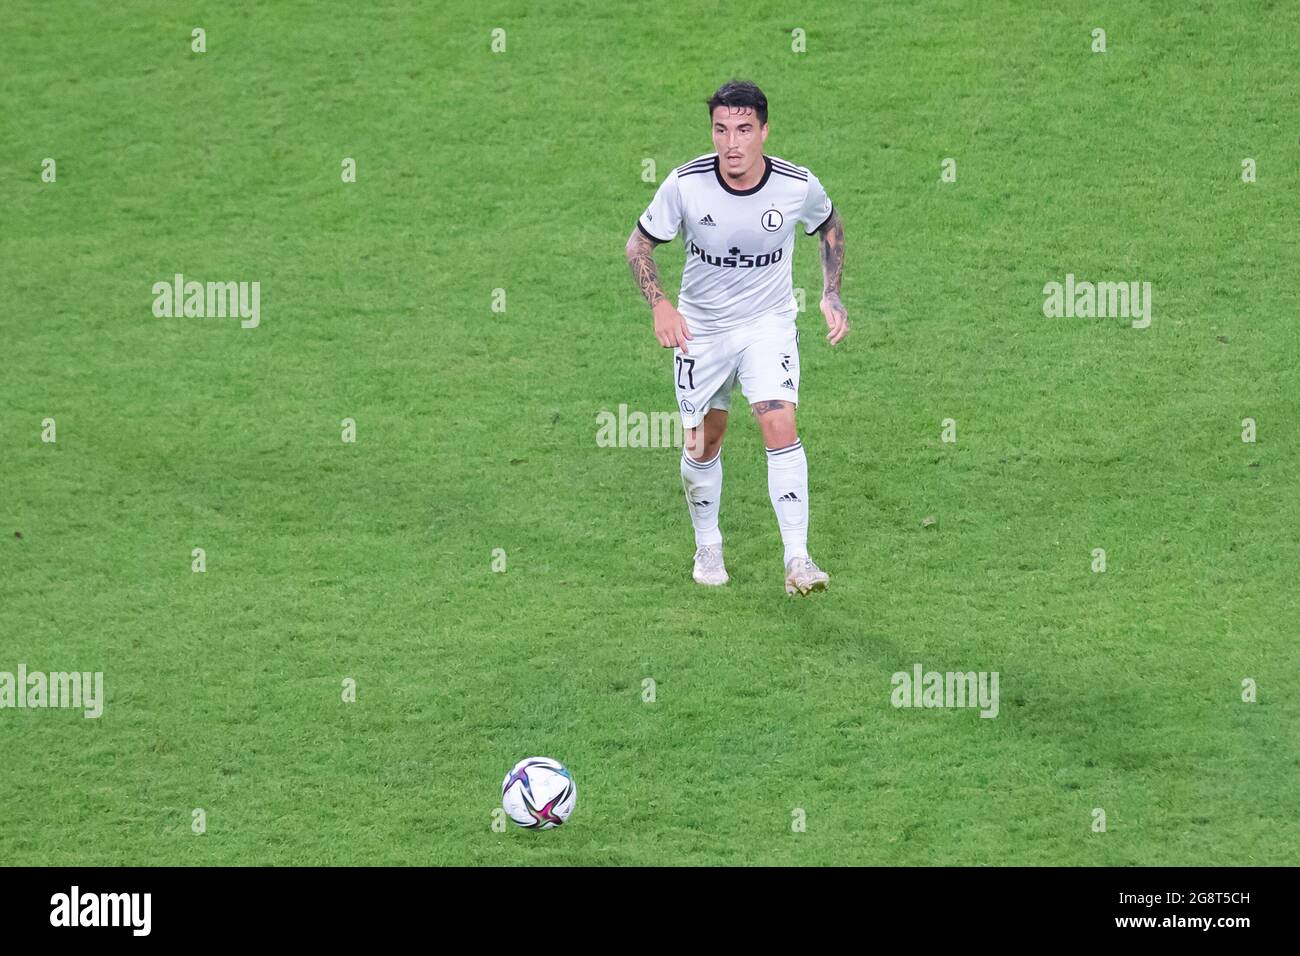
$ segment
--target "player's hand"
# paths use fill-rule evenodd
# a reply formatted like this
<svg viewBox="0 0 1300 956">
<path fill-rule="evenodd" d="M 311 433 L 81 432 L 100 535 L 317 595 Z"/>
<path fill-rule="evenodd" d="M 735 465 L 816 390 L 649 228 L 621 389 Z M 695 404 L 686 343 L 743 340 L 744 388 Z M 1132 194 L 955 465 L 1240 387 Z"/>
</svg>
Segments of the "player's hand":
<svg viewBox="0 0 1300 956">
<path fill-rule="evenodd" d="M 823 296 L 820 302 L 820 307 L 829 328 L 827 339 L 832 346 L 838 344 L 849 332 L 847 313 L 837 293 L 830 293 Z"/>
<path fill-rule="evenodd" d="M 666 348 L 679 347 L 683 353 L 688 353 L 686 342 L 693 337 L 686 325 L 685 319 L 667 299 L 663 299 L 654 306 L 653 311 L 655 335 L 661 345 Z"/>
</svg>

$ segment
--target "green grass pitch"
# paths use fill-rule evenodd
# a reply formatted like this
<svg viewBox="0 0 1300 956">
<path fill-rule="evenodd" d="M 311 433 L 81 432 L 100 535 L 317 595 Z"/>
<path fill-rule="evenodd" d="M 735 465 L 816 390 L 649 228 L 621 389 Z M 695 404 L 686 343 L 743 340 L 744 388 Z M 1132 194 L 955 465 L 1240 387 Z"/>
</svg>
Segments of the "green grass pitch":
<svg viewBox="0 0 1300 956">
<path fill-rule="evenodd" d="M 1293 68 L 1300 13 L 1289 3 L 928 3 L 707 5 L 679 3 L 10 3 L 0 38 L 0 671 L 103 671 L 107 704 L 99 720 L 66 709 L 0 709 L 0 864 L 1293 864 L 1300 862 L 1296 807 L 1300 664 L 1300 435 L 1296 269 L 1300 94 Z M 704 99 L 731 77 L 754 79 L 771 100 L 769 152 L 813 169 L 845 219 L 850 337 L 836 350 L 824 343 L 816 239 L 797 238 L 794 285 L 806 289 L 800 431 L 810 456 L 813 555 L 833 576 L 826 594 L 787 599 L 757 426 L 734 413 L 721 518 L 732 584 L 708 593 L 690 583 L 691 532 L 672 448 L 598 448 L 596 416 L 604 409 L 672 410 L 671 370 L 623 259 L 623 242 L 656 186 L 643 180 L 712 149 Z M 492 828 L 500 779 L 516 760 L 535 753 L 564 760 L 580 786 L 570 825 L 546 834 Z M 1043 286 L 1065 278 L 1151 282 L 1153 323 L 1043 316 Z M 925 669 L 1000 673 L 1000 713 L 891 707 L 891 674 Z M 259 281 L 261 321 L 154 316 L 152 285 L 179 272 L 196 281 Z M 657 254 L 666 287 L 675 293 L 683 257 L 680 242 Z"/>
</svg>

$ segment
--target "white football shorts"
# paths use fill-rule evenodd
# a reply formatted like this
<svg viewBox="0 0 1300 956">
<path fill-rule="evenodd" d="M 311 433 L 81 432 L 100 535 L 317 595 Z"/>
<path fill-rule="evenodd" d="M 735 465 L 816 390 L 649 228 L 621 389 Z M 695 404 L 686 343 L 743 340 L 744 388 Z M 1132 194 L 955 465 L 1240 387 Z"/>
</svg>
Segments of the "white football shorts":
<svg viewBox="0 0 1300 956">
<path fill-rule="evenodd" d="M 765 317 L 736 329 L 707 335 L 699 334 L 687 341 L 687 353 L 674 349 L 673 370 L 678 408 L 685 428 L 697 428 L 710 409 L 729 410 L 733 388 L 738 380 L 744 397 L 750 405 L 760 401 L 783 400 L 798 404 L 799 374 L 798 333 L 793 320 Z"/>
</svg>

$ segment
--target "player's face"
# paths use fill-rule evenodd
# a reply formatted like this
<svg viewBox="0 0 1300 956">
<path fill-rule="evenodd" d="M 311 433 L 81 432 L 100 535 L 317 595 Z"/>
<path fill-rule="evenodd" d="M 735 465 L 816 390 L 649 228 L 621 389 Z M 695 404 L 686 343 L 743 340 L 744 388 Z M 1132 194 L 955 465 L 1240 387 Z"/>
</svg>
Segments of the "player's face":
<svg viewBox="0 0 1300 956">
<path fill-rule="evenodd" d="M 719 157 L 721 172 L 732 179 L 744 178 L 760 160 L 768 129 L 766 124 L 759 124 L 755 111 L 748 107 L 736 107 L 718 106 L 713 110 L 712 131 L 714 144 Z"/>
</svg>

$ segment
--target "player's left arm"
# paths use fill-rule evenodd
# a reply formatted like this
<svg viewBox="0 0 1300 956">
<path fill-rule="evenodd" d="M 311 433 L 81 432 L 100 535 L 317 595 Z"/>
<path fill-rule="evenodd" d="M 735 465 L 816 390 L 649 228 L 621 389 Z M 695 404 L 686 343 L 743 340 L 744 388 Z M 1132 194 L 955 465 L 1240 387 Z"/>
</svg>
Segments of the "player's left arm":
<svg viewBox="0 0 1300 956">
<path fill-rule="evenodd" d="M 840 288 L 844 258 L 844 235 L 843 224 L 837 210 L 832 208 L 830 215 L 817 231 L 820 244 L 820 253 L 824 277 L 824 290 L 820 303 L 820 307 L 829 328 L 827 338 L 832 346 L 838 344 L 848 333 L 849 329 L 846 310 L 840 299 Z"/>
</svg>

